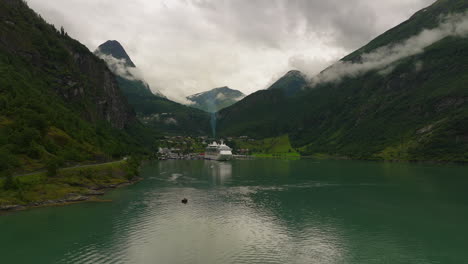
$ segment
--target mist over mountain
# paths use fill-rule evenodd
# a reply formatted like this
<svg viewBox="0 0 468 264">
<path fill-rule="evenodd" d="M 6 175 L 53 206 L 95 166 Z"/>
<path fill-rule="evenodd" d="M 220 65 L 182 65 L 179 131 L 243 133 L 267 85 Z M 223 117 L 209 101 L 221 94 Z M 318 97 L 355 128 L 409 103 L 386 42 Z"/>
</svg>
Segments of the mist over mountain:
<svg viewBox="0 0 468 264">
<path fill-rule="evenodd" d="M 117 41 L 113 40 L 109 40 L 102 44 L 96 49 L 95 54 L 106 62 L 110 70 L 118 76 L 118 81 L 121 88 L 127 96 L 131 96 L 135 94 L 143 96 L 148 96 L 155 95 L 161 97 L 166 97 L 157 90 L 153 91 L 151 89 L 144 79 L 142 74 L 133 62 L 121 44 Z"/>
<path fill-rule="evenodd" d="M 468 0 L 135 0 L 0 0 L 0 258 L 4 264 L 97 263 L 200 263 L 391 264 L 406 263 L 426 264 L 467 263 L 468 201 Z"/>
<path fill-rule="evenodd" d="M 99 46 L 95 52 L 95 54 L 105 61 L 112 72 L 116 74 L 119 85 L 129 102 L 134 108 L 137 113 L 138 119 L 146 125 L 162 133 L 191 134 L 202 134 L 209 130 L 209 114 L 203 111 L 171 101 L 158 91 L 152 91 L 124 48 L 118 41 L 110 40 Z"/>
<path fill-rule="evenodd" d="M 116 74 L 119 85 L 129 102 L 134 108 L 140 121 L 162 133 L 198 134 L 208 130 L 209 124 L 209 118 L 207 113 L 172 101 L 168 99 L 158 91 L 151 90 L 149 86 L 145 81 L 141 73 L 135 65 L 121 44 L 117 41 L 113 40 L 108 40 L 96 49 L 95 54 L 105 61 L 112 72 Z"/>
<path fill-rule="evenodd" d="M 123 47 L 118 41 L 114 40 L 109 40 L 99 46 L 96 51 L 106 55 L 111 55 L 115 58 L 119 60 L 124 60 L 124 62 L 126 66 L 136 68 L 136 66 L 131 59 Z"/>
<path fill-rule="evenodd" d="M 282 90 L 287 96 L 293 95 L 299 92 L 308 85 L 308 83 L 307 76 L 301 72 L 296 70 L 291 70 L 293 71 L 290 71 L 274 83 L 267 89 L 272 90 Z"/>
<path fill-rule="evenodd" d="M 106 41 L 93 53 L 65 32 L 47 23 L 20 0 L 1 1 L 0 68 L 5 77 L 1 79 L 0 116 L 0 154 L 17 167 L 31 166 L 36 168 L 52 157 L 66 156 L 67 160 L 86 161 L 102 156 L 117 157 L 134 150 L 141 151 L 144 147 L 147 127 L 164 134 L 204 135 L 210 134 L 211 113 L 217 112 L 216 133 L 224 136 L 245 135 L 258 138 L 264 138 L 288 135 L 295 149 L 305 155 L 323 154 L 360 159 L 468 161 L 468 92 L 466 88 L 468 81 L 468 3 L 464 0 L 440 0 L 416 13 L 406 21 L 382 34 L 367 44 L 314 76 L 306 76 L 307 69 L 294 70 L 287 73 L 268 88 L 246 96 L 239 91 L 222 87 L 187 97 L 193 104 L 188 106 L 177 103 L 150 89 L 132 59 L 118 41 Z"/>
<path fill-rule="evenodd" d="M 228 87 L 219 87 L 221 88 L 216 88 L 209 91 L 204 92 L 195 94 L 187 97 L 187 100 L 194 103 L 191 106 L 201 109 L 208 112 L 216 112 L 233 104 L 244 98 L 245 96 L 241 91 L 235 90 Z"/>
<path fill-rule="evenodd" d="M 468 80 L 468 51 L 467 18 L 468 2 L 461 0 L 440 0 L 414 14 L 411 18 L 381 35 L 316 76 L 307 78 L 308 83 L 292 96 L 283 91 L 296 90 L 305 84 L 290 75 L 279 81 L 281 89 L 271 89 L 257 92 L 218 113 L 218 132 L 223 135 L 245 135 L 260 138 L 288 135 L 296 149 L 306 155 L 327 155 L 360 159 L 463 161 L 468 161 L 468 93 L 466 87 Z"/>
<path fill-rule="evenodd" d="M 120 157 L 129 153 L 145 151 L 148 141 L 152 141 L 152 131 L 147 131 L 137 119 L 135 113 L 120 89 L 116 78 L 103 61 L 97 57 L 79 42 L 69 37 L 64 29 L 59 30 L 46 22 L 22 1 L 18 0 L 0 1 L 0 69 L 1 74 L 0 85 L 0 172 L 41 169 L 49 160 L 60 160 L 64 162 L 86 162 Z"/>
<path fill-rule="evenodd" d="M 396 63 L 404 58 L 416 55 L 424 52 L 427 47 L 447 37 L 459 37 L 463 38 L 468 36 L 468 11 L 463 12 L 443 14 L 438 17 L 438 26 L 431 28 L 427 28 L 412 36 L 398 42 L 392 41 L 392 42 L 361 53 L 358 58 L 351 59 L 347 58 L 334 64 L 316 76 L 312 77 L 311 82 L 311 86 L 317 85 L 323 82 L 338 82 L 347 77 L 356 77 L 370 71 L 375 70 L 383 74 L 391 73 Z M 427 8 L 420 12 L 427 12 Z"/>
</svg>

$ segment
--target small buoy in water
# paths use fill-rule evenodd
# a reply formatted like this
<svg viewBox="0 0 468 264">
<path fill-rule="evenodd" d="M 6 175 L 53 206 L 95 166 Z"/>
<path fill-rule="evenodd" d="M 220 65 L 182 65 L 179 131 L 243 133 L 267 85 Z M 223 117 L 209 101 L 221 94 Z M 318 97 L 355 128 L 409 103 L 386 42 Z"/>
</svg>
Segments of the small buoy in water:
<svg viewBox="0 0 468 264">
<path fill-rule="evenodd" d="M 182 203 L 187 204 L 188 203 L 188 199 L 187 198 L 183 198 L 182 201 Z"/>
</svg>

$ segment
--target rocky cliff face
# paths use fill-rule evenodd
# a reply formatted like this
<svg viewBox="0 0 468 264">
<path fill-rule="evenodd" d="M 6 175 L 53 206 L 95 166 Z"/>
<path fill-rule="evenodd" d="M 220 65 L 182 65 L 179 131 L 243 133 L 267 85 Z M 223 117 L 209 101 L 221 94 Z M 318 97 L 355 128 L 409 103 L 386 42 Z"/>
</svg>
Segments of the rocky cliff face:
<svg viewBox="0 0 468 264">
<path fill-rule="evenodd" d="M 59 30 L 46 22 L 21 0 L 0 0 L 0 174 L 18 173 L 43 169 L 48 163 L 57 166 L 66 166 L 83 162 L 100 162 L 112 159 L 118 159 L 131 153 L 146 153 L 153 150 L 151 146 L 155 139 L 155 131 L 143 126 L 137 119 L 134 112 L 123 95 L 115 77 L 104 61 L 98 58 L 79 42 L 69 37 L 64 29 Z"/>
<path fill-rule="evenodd" d="M 100 121 L 107 121 L 114 127 L 121 129 L 136 119 L 133 111 L 128 105 L 119 88 L 115 77 L 106 66 L 105 62 L 99 59 L 84 46 L 70 37 L 64 32 L 60 32 L 46 22 L 30 9 L 20 0 L 1 1 L 0 6 L 0 23 L 4 25 L 0 26 L 0 52 L 7 61 L 10 55 L 19 58 L 33 77 L 37 76 L 41 86 L 47 86 L 69 103 L 86 119 L 94 123 Z"/>
<path fill-rule="evenodd" d="M 123 128 L 127 124 L 136 120 L 135 113 L 128 104 L 120 89 L 115 76 L 109 70 L 103 61 L 97 60 L 93 54 L 89 52 L 81 53 L 72 51 L 73 59 L 79 69 L 80 73 L 88 77 L 89 85 L 81 83 L 80 88 L 72 89 L 72 94 L 66 99 L 75 100 L 87 100 L 88 98 L 95 107 L 94 111 L 86 111 L 87 118 L 93 121 L 105 120 L 111 123 L 114 127 Z M 83 85 L 88 89 L 82 89 Z"/>
</svg>

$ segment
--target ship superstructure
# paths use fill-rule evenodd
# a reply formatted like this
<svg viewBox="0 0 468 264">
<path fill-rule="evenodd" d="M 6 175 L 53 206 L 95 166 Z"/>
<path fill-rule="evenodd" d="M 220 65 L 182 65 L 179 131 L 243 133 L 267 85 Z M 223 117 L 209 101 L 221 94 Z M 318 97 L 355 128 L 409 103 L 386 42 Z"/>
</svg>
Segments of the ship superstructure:
<svg viewBox="0 0 468 264">
<path fill-rule="evenodd" d="M 205 153 L 205 159 L 221 161 L 224 161 L 232 159 L 232 149 L 222 142 L 219 144 L 215 141 L 207 146 Z"/>
</svg>

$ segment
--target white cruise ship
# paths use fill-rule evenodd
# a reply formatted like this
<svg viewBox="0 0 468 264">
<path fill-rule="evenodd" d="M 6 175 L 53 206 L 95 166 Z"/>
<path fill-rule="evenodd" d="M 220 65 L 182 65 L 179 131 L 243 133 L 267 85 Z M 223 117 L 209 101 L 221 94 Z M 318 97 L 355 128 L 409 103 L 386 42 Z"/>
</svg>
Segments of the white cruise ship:
<svg viewBox="0 0 468 264">
<path fill-rule="evenodd" d="M 205 159 L 211 160 L 224 161 L 232 159 L 232 149 L 222 142 L 219 145 L 217 142 L 213 142 L 213 143 L 208 145 L 205 152 Z"/>
</svg>

